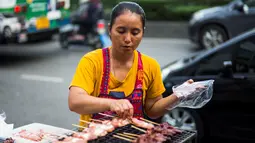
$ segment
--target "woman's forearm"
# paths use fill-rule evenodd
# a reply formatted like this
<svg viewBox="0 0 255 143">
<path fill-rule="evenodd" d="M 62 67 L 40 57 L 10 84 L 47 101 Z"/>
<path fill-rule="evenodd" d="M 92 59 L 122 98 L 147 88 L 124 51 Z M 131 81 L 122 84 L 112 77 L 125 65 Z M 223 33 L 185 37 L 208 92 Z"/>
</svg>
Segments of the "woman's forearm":
<svg viewBox="0 0 255 143">
<path fill-rule="evenodd" d="M 102 112 L 108 110 L 109 110 L 109 105 L 111 101 L 111 99 L 108 99 L 96 97 L 88 95 L 87 96 L 85 91 L 85 93 L 81 91 L 79 92 L 74 92 L 70 91 L 69 96 L 68 103 L 69 101 L 69 108 L 70 110 L 79 114 L 90 114 Z"/>
<path fill-rule="evenodd" d="M 164 98 L 162 98 L 156 102 L 154 104 L 147 113 L 150 118 L 158 118 L 164 115 L 168 111 L 167 108 L 169 109 L 170 108 L 174 107 L 178 101 L 179 100 L 177 96 L 173 94 L 171 95 L 170 95 Z"/>
</svg>

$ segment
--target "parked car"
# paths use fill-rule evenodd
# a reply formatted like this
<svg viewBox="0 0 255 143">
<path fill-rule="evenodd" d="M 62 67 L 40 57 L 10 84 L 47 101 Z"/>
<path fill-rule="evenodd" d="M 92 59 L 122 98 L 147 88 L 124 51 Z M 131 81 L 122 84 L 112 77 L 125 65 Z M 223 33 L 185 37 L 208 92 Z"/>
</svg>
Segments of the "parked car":
<svg viewBox="0 0 255 143">
<path fill-rule="evenodd" d="M 0 13 L 0 35 L 1 35 L 0 37 L 2 37 L 0 40 L 1 41 L 1 39 L 3 40 L 10 40 L 16 38 L 17 34 L 22 30 L 22 25 L 20 21 L 19 22 L 19 18 L 12 14 L 10 14 Z"/>
<path fill-rule="evenodd" d="M 199 81 L 212 79 L 214 80 L 213 91 L 213 96 L 210 102 L 200 109 L 176 108 L 170 111 L 162 117 L 162 121 L 166 121 L 175 126 L 185 129 L 197 130 L 199 139 L 203 140 L 206 139 L 213 139 L 217 138 L 229 140 L 235 139 L 233 140 L 240 142 L 255 142 L 255 125 L 254 127 L 255 115 L 254 109 L 255 101 L 255 29 L 254 29 L 231 39 L 224 43 L 210 50 L 205 50 L 191 55 L 187 57 L 173 62 L 162 68 L 162 75 L 164 84 L 166 88 L 166 92 L 162 95 L 165 97 L 171 94 L 173 85 L 180 84 L 189 79 L 193 79 L 195 81 Z"/>
<path fill-rule="evenodd" d="M 226 5 L 210 8 L 202 10 L 195 12 L 190 20 L 189 25 L 188 31 L 190 40 L 197 44 L 202 48 L 206 49 L 210 49 L 234 37 L 255 27 L 255 0 L 235 0 Z"/>
</svg>

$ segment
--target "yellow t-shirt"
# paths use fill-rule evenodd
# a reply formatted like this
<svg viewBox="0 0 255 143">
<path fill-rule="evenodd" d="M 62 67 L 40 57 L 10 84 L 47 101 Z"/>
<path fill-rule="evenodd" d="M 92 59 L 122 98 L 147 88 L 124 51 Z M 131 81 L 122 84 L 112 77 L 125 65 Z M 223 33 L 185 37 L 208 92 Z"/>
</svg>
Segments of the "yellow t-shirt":
<svg viewBox="0 0 255 143">
<path fill-rule="evenodd" d="M 86 54 L 82 57 L 78 65 L 72 81 L 70 87 L 75 86 L 79 87 L 83 89 L 90 95 L 95 96 L 99 96 L 100 92 L 101 81 L 103 73 L 103 63 L 102 48 L 97 50 L 93 51 Z M 161 95 L 165 90 L 162 79 L 160 66 L 156 60 L 144 54 L 141 54 L 142 60 L 144 73 L 143 86 L 143 94 L 144 98 L 142 99 L 149 98 L 154 98 Z M 124 92 L 127 97 L 133 92 L 135 86 L 136 78 L 138 63 L 138 52 L 134 51 L 135 56 L 134 58 L 134 62 L 131 68 L 126 77 L 123 81 L 118 81 L 111 73 L 110 76 L 109 83 L 108 92 L 113 91 L 120 91 Z M 88 121 L 91 117 L 91 115 L 81 115 L 80 119 Z M 80 125 L 84 125 L 82 122 Z"/>
</svg>

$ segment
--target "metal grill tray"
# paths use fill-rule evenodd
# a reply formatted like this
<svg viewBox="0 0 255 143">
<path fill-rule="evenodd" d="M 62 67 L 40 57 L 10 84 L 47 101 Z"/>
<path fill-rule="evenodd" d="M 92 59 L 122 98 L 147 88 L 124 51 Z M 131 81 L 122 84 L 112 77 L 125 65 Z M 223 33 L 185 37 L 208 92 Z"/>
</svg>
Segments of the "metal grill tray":
<svg viewBox="0 0 255 143">
<path fill-rule="evenodd" d="M 144 134 L 144 133 L 138 130 L 131 127 L 131 125 L 125 125 L 127 126 L 117 128 L 112 132 L 108 133 L 106 136 L 97 138 L 97 139 L 87 142 L 90 143 L 100 143 L 104 142 L 111 143 L 130 143 L 130 142 L 120 139 L 113 137 L 114 133 L 116 136 L 116 133 L 121 133 L 125 132 L 129 133 L 138 134 L 136 135 Z M 171 140 L 167 140 L 166 143 L 187 143 L 185 142 L 190 141 L 196 137 L 196 133 L 195 131 L 181 130 L 183 132 L 179 134 L 177 134 L 171 137 Z"/>
</svg>

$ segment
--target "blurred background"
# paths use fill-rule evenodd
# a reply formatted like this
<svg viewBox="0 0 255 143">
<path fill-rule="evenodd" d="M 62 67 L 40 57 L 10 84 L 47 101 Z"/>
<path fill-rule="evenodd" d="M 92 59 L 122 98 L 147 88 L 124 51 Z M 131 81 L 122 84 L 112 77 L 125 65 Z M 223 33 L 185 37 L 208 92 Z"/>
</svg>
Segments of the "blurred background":
<svg viewBox="0 0 255 143">
<path fill-rule="evenodd" d="M 177 108 L 171 111 L 161 118 L 156 120 L 157 122 L 166 121 L 180 128 L 198 131 L 198 141 L 207 142 L 215 140 L 219 141 L 254 142 L 255 126 L 254 127 L 255 115 L 252 106 L 255 101 L 255 30 L 255 0 L 250 0 L 134 0 L 145 9 L 147 21 L 145 35 L 138 50 L 156 59 L 162 67 L 162 75 L 166 90 L 164 97 L 172 93 L 172 86 L 191 78 L 195 80 L 206 80 L 211 79 L 215 80 L 213 97 L 207 105 L 200 109 Z M 68 88 L 80 58 L 89 51 L 106 47 L 111 44 L 106 27 L 110 17 L 111 10 L 120 0 L 8 0 L 0 0 L 0 109 L 7 114 L 6 123 L 14 123 L 15 128 L 35 122 L 71 129 L 73 123 L 77 123 L 79 118 L 77 114 L 70 112 L 67 104 Z"/>
</svg>

